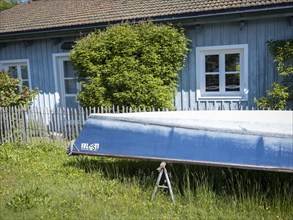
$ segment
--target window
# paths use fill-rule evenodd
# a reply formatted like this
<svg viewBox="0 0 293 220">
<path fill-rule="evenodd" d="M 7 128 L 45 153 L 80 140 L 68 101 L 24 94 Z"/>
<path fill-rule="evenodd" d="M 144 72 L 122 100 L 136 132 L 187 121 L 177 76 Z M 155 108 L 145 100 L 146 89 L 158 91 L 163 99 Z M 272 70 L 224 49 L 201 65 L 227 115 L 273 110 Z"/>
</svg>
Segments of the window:
<svg viewBox="0 0 293 220">
<path fill-rule="evenodd" d="M 64 97 L 66 105 L 66 107 L 78 107 L 78 103 L 76 99 L 76 96 L 78 92 L 80 89 L 80 83 L 78 83 L 76 78 L 75 73 L 71 64 L 69 60 L 63 60 L 63 64 L 64 84 Z"/>
<path fill-rule="evenodd" d="M 211 47 L 198 47 L 196 50 L 196 64 L 197 96 L 197 100 L 247 100 L 248 90 L 247 86 L 248 76 L 247 69 L 248 71 L 248 45 L 243 45 L 213 46 Z"/>
<path fill-rule="evenodd" d="M 11 78 L 18 78 L 22 80 L 22 85 L 20 85 L 19 89 L 22 90 L 22 87 L 25 86 L 31 88 L 30 79 L 29 63 L 28 60 L 11 60 L 7 61 L 1 61 L 4 71 L 8 72 Z"/>
<path fill-rule="evenodd" d="M 57 90 L 59 93 L 61 100 L 60 106 L 65 107 L 76 108 L 80 105 L 79 104 L 76 98 L 78 91 L 80 91 L 81 87 L 80 83 L 78 82 L 74 71 L 69 59 L 69 53 L 55 53 L 57 54 L 53 54 L 53 61 L 55 76 L 56 82 L 55 80 Z"/>
</svg>

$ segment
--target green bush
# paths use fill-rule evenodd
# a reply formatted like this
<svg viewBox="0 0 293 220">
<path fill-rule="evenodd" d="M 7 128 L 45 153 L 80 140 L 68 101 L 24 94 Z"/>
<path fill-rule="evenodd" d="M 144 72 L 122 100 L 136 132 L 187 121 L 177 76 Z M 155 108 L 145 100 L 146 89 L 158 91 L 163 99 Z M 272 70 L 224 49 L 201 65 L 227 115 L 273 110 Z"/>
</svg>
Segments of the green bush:
<svg viewBox="0 0 293 220">
<path fill-rule="evenodd" d="M 260 99 L 256 100 L 257 105 L 262 108 L 267 108 L 277 110 L 282 109 L 280 110 L 284 110 L 286 106 L 287 102 L 289 96 L 288 87 L 283 86 L 276 82 L 275 82 L 271 90 L 267 90 L 267 96 L 261 97 Z"/>
<path fill-rule="evenodd" d="M 121 24 L 109 27 L 104 30 L 99 30 L 77 41 L 70 54 L 71 63 L 77 72 L 77 77 L 82 83 L 82 90 L 78 95 L 78 99 L 82 106 L 93 106 L 110 105 L 135 107 L 138 106 L 142 107 L 165 108 L 174 109 L 174 98 L 177 86 L 178 76 L 178 71 L 182 69 L 188 49 L 188 39 L 184 34 L 182 29 L 177 29 L 169 25 L 158 25 L 148 22 L 143 22 L 138 24 Z"/>
<path fill-rule="evenodd" d="M 27 87 L 26 86 L 22 86 L 22 90 L 19 91 L 19 87 L 21 83 L 21 80 L 17 78 L 11 78 L 7 72 L 1 71 L 0 72 L 0 107 L 4 107 L 11 106 L 21 105 L 25 106 L 31 104 L 32 101 L 39 91 L 37 90 L 31 90 Z"/>
<path fill-rule="evenodd" d="M 18 0 L 17 0 L 0 0 L 0 11 L 8 9 L 20 3 L 19 2 Z"/>
<path fill-rule="evenodd" d="M 267 95 L 256 100 L 255 101 L 258 106 L 262 108 L 267 108 L 276 110 L 280 109 L 283 110 L 287 108 L 291 103 L 293 99 L 293 40 L 292 39 L 288 40 L 270 41 L 269 40 L 268 44 L 270 52 L 274 57 L 274 62 L 277 63 L 277 70 L 280 75 L 282 79 L 281 82 L 276 82 L 272 85 L 272 89 L 267 90 Z"/>
</svg>

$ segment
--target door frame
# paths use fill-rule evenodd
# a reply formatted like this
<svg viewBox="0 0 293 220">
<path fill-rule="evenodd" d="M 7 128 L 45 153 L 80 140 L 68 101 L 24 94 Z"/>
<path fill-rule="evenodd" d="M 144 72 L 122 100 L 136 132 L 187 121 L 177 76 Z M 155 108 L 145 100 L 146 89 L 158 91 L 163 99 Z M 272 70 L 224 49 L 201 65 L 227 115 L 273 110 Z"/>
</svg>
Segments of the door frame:
<svg viewBox="0 0 293 220">
<path fill-rule="evenodd" d="M 60 97 L 60 105 L 58 106 L 66 107 L 65 93 L 64 82 L 64 65 L 63 61 L 67 61 L 70 60 L 69 57 L 69 52 L 65 52 L 67 53 L 54 53 L 52 54 L 53 60 L 54 82 L 55 80 L 55 91 L 59 93 Z M 78 85 L 78 89 L 80 89 L 80 85 Z"/>
</svg>

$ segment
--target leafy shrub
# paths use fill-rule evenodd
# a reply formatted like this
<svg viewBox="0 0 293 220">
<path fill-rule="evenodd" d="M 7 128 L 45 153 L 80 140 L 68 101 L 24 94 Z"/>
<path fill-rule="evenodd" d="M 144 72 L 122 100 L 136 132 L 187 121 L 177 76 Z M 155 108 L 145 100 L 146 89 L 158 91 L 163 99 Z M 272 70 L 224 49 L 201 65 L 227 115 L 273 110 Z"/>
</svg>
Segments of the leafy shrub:
<svg viewBox="0 0 293 220">
<path fill-rule="evenodd" d="M 0 0 L 0 11 L 8 9 L 14 6 L 20 2 L 17 0 Z"/>
<path fill-rule="evenodd" d="M 168 25 L 158 25 L 148 22 L 131 25 L 126 23 L 109 27 L 105 30 L 99 30 L 78 41 L 77 42 L 70 53 L 70 58 L 78 77 L 82 82 L 82 90 L 78 95 L 78 99 L 82 106 L 93 106 L 112 105 L 121 106 L 121 105 L 134 107 L 173 108 L 174 99 L 178 78 L 178 71 L 182 69 L 188 48 L 187 46 L 189 41 L 185 36 L 182 29 L 177 29 Z"/>
<path fill-rule="evenodd" d="M 287 105 L 287 100 L 289 96 L 288 87 L 283 86 L 276 82 L 275 82 L 271 90 L 267 90 L 267 96 L 263 97 L 259 98 L 261 99 L 256 100 L 257 105 L 262 108 L 268 108 L 276 110 L 283 109 L 285 109 L 286 103 Z"/>
<path fill-rule="evenodd" d="M 21 80 L 17 78 L 11 78 L 7 72 L 1 71 L 0 72 L 0 107 L 14 106 L 19 105 L 24 105 L 22 106 L 30 105 L 33 99 L 37 94 L 40 91 L 36 90 L 31 90 L 27 87 L 26 86 L 22 86 L 22 90 L 19 91 L 19 87 L 21 83 Z"/>
<path fill-rule="evenodd" d="M 278 41 L 269 41 L 268 44 L 270 52 L 274 57 L 274 62 L 277 63 L 277 70 L 282 78 L 281 82 L 275 82 L 273 85 L 271 90 L 267 90 L 267 96 L 262 97 L 256 101 L 255 99 L 256 104 L 262 108 L 268 108 L 277 110 L 280 109 L 286 109 L 290 103 L 293 99 L 293 40 L 280 40 Z"/>
</svg>

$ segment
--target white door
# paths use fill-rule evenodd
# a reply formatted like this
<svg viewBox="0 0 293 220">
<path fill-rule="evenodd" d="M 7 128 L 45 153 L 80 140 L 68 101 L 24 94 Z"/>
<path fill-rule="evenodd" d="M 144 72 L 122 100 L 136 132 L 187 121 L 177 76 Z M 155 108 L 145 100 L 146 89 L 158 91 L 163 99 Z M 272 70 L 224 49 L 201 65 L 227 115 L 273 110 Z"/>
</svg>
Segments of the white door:
<svg viewBox="0 0 293 220">
<path fill-rule="evenodd" d="M 75 73 L 71 64 L 68 56 L 57 56 L 55 60 L 56 60 L 56 71 L 57 85 L 60 96 L 60 106 L 67 108 L 76 108 L 80 105 L 79 104 L 76 98 L 78 91 L 80 91 L 80 84 L 77 80 L 75 74 Z"/>
</svg>

